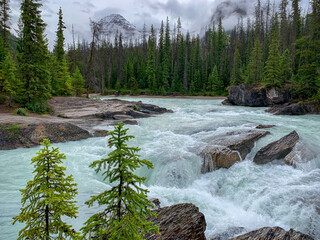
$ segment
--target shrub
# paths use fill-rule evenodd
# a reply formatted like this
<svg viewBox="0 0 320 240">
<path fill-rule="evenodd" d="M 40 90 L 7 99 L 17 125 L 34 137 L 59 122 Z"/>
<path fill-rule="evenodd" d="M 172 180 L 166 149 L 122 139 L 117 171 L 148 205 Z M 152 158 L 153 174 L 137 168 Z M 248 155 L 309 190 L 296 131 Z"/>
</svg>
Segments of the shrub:
<svg viewBox="0 0 320 240">
<path fill-rule="evenodd" d="M 26 105 L 27 109 L 31 111 L 32 112 L 41 114 L 46 113 L 50 113 L 52 110 L 47 106 L 46 102 L 42 101 L 33 101 L 27 104 Z"/>
<path fill-rule="evenodd" d="M 25 116 L 29 116 L 28 112 L 27 114 L 27 109 L 23 108 L 19 108 L 15 110 L 14 113 L 16 115 Z"/>
<path fill-rule="evenodd" d="M 7 96 L 6 96 L 2 94 L 0 94 L 0 104 L 4 104 L 7 103 L 7 99 L 8 100 Z"/>
<path fill-rule="evenodd" d="M 139 107 L 136 105 L 134 105 L 133 108 L 135 111 L 140 111 L 140 107 Z"/>
</svg>

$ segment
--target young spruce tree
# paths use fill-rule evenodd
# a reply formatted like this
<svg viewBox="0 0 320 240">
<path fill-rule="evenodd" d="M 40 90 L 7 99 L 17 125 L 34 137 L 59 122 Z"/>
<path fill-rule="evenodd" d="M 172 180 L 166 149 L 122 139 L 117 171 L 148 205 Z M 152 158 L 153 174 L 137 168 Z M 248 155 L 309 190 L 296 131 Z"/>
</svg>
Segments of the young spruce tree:
<svg viewBox="0 0 320 240">
<path fill-rule="evenodd" d="M 103 171 L 104 181 L 108 180 L 113 187 L 91 198 L 86 204 L 90 207 L 96 202 L 100 205 L 107 206 L 104 210 L 90 217 L 87 221 L 82 229 L 85 238 L 93 234 L 100 238 L 105 237 L 110 240 L 122 240 L 126 239 L 135 240 L 142 240 L 145 234 L 149 232 L 158 232 L 158 227 L 151 222 L 145 220 L 147 215 L 154 215 L 151 211 L 152 204 L 148 201 L 147 196 L 148 191 L 140 186 L 147 179 L 144 177 L 140 177 L 132 173 L 138 168 L 144 166 L 151 168 L 153 167 L 152 163 L 144 159 L 142 161 L 137 153 L 140 149 L 136 147 L 129 147 L 125 142 L 135 137 L 127 134 L 128 129 L 124 129 L 124 123 L 119 123 L 111 134 L 109 141 L 109 147 L 115 147 L 114 151 L 108 154 L 108 158 L 95 161 L 90 165 L 97 173 Z"/>
<path fill-rule="evenodd" d="M 43 102 L 51 97 L 51 89 L 49 67 L 48 63 L 49 61 L 49 57 L 47 45 L 47 41 L 45 38 L 45 26 L 46 26 L 41 17 L 41 12 L 40 8 L 42 5 L 39 0 L 23 0 L 21 3 L 21 16 L 22 28 L 20 44 L 18 58 L 18 63 L 21 79 L 23 80 L 26 100 L 29 103 Z"/>
<path fill-rule="evenodd" d="M 72 229 L 71 225 L 66 224 L 60 217 L 64 216 L 72 218 L 76 216 L 78 207 L 75 206 L 76 201 L 73 200 L 77 193 L 76 183 L 73 183 L 73 179 L 72 175 L 66 177 L 65 172 L 66 168 L 61 166 L 62 160 L 66 158 L 64 154 L 60 154 L 58 148 L 48 149 L 51 145 L 49 139 L 45 139 L 41 144 L 44 146 L 31 161 L 35 168 L 34 172 L 35 176 L 33 180 L 29 181 L 25 189 L 20 190 L 23 196 L 21 201 L 22 203 L 21 213 L 14 218 L 13 225 L 17 222 L 25 222 L 26 226 L 19 232 L 18 240 L 23 239 L 42 239 L 46 240 L 59 239 L 75 239 L 80 235 Z"/>
</svg>

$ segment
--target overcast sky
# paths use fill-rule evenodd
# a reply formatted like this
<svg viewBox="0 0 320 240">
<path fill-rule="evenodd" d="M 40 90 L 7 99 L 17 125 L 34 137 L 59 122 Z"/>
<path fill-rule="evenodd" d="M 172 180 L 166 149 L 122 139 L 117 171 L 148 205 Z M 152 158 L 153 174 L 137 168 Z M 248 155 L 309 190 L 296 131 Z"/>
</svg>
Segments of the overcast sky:
<svg viewBox="0 0 320 240">
<path fill-rule="evenodd" d="M 54 41 L 58 18 L 57 13 L 61 5 L 65 23 L 67 27 L 65 32 L 66 42 L 69 43 L 72 41 L 72 26 L 73 24 L 76 37 L 82 39 L 84 38 L 88 40 L 90 35 L 89 19 L 98 20 L 110 14 L 117 13 L 122 15 L 139 29 L 142 29 L 144 22 L 149 28 L 152 23 L 157 27 L 160 26 L 161 20 L 165 20 L 168 15 L 171 23 L 176 22 L 180 15 L 183 28 L 193 32 L 200 32 L 201 28 L 208 24 L 212 16 L 216 11 L 217 7 L 223 2 L 227 2 L 230 4 L 224 4 L 223 11 L 229 12 L 236 7 L 240 8 L 248 14 L 252 14 L 256 0 L 90 0 L 42 0 L 43 5 L 42 9 L 44 21 L 47 23 L 46 31 L 51 47 Z M 21 0 L 11 0 L 10 4 L 12 10 L 12 14 L 11 24 L 13 29 L 17 29 L 16 24 L 20 14 L 20 6 Z M 224 23 L 225 27 L 230 28 L 238 22 L 235 18 L 229 17 L 229 19 L 225 19 Z M 302 6 L 306 9 L 308 5 L 308 0 L 302 0 Z"/>
</svg>

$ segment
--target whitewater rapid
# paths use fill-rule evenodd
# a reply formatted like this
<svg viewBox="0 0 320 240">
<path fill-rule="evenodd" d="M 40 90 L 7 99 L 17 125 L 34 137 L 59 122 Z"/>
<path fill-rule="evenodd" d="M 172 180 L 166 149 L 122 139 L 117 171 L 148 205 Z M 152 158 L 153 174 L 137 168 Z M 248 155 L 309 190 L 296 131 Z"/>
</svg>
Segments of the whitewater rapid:
<svg viewBox="0 0 320 240">
<path fill-rule="evenodd" d="M 221 100 L 172 99 L 150 98 L 120 98 L 132 101 L 141 101 L 172 109 L 175 113 L 169 113 L 146 119 L 138 119 L 138 125 L 129 127 L 129 133 L 136 136 L 130 144 L 141 148 L 140 154 L 154 164 L 154 170 L 140 169 L 136 173 L 147 177 L 146 186 L 150 192 L 149 197 L 159 198 L 162 206 L 188 202 L 195 204 L 205 216 L 207 224 L 206 236 L 208 237 L 240 227 L 244 228 L 244 232 L 267 226 L 279 226 L 288 230 L 292 228 L 320 239 L 320 115 L 294 116 L 275 116 L 264 112 L 265 108 L 250 108 L 221 105 Z M 96 211 L 97 207 L 89 208 L 83 203 L 91 196 L 109 187 L 108 183 L 104 183 L 101 176 L 88 167 L 92 161 L 106 157 L 110 150 L 106 147 L 107 142 L 107 138 L 95 138 L 74 142 L 55 144 L 67 157 L 65 164 L 68 174 L 73 174 L 75 180 L 78 184 L 79 194 L 77 198 L 79 209 L 79 218 L 71 221 L 75 228 L 79 229 L 89 216 Z M 21 224 L 11 225 L 12 218 L 19 213 L 21 195 L 18 190 L 25 187 L 28 180 L 32 179 L 33 166 L 30 165 L 30 160 L 40 148 L 36 148 L 0 151 L 0 239 L 12 240 L 17 238 Z M 219 134 L 235 130 L 251 130 L 260 124 L 273 124 L 277 126 L 269 130 L 271 134 L 258 141 L 251 153 L 242 161 L 227 169 L 221 169 L 205 174 L 200 173 L 202 160 L 199 154 L 209 141 Z M 257 165 L 252 162 L 254 154 L 263 146 L 295 130 L 300 134 L 301 143 L 316 155 L 309 163 L 300 164 L 295 168 L 285 165 L 280 160 L 264 165 Z M 96 128 L 112 130 L 110 126 L 101 125 Z"/>
</svg>

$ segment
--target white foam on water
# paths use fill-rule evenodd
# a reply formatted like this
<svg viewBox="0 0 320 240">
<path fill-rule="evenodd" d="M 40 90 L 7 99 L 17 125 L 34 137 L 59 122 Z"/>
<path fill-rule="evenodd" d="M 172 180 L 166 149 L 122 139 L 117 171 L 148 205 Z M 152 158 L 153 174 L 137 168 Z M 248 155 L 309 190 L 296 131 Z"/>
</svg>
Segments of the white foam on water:
<svg viewBox="0 0 320 240">
<path fill-rule="evenodd" d="M 220 100 L 170 99 L 147 98 L 139 99 L 128 98 L 124 100 L 142 101 L 171 109 L 175 112 L 138 120 L 138 126 L 129 126 L 129 133 L 137 136 L 129 143 L 133 146 L 139 146 L 141 156 L 151 161 L 155 167 L 152 171 L 145 168 L 137 170 L 137 174 L 147 177 L 146 186 L 150 191 L 149 195 L 160 199 L 162 206 L 188 202 L 193 203 L 204 213 L 207 223 L 207 236 L 221 233 L 233 228 L 242 227 L 248 231 L 267 226 L 279 226 L 288 229 L 293 228 L 320 239 L 320 135 L 320 116 L 315 115 L 303 116 L 276 116 L 265 113 L 265 108 L 251 108 L 228 106 L 222 106 Z M 111 150 L 107 148 L 107 137 L 103 138 L 95 138 L 74 142 L 55 144 L 67 157 L 65 164 L 68 174 L 73 174 L 75 180 L 78 184 L 79 194 L 77 198 L 79 209 L 79 218 L 69 221 L 79 230 L 82 225 L 91 214 L 99 210 L 99 207 L 88 208 L 84 203 L 93 195 L 110 188 L 109 184 L 102 181 L 103 177 L 88 166 L 92 161 L 106 157 Z M 19 213 L 21 195 L 18 190 L 25 187 L 27 181 L 31 179 L 33 168 L 30 164 L 30 160 L 36 153 L 39 147 L 28 149 L 20 149 L 8 151 L 0 151 L 0 236 L 4 239 L 16 239 L 21 225 L 11 225 L 12 217 Z M 267 129 L 271 134 L 258 141 L 250 154 L 242 161 L 227 169 L 219 169 L 207 174 L 201 174 L 202 159 L 200 153 L 210 141 L 220 134 L 232 131 L 253 129 L 260 124 L 273 124 L 277 127 Z M 297 131 L 303 143 L 315 153 L 313 159 L 306 163 L 300 163 L 294 168 L 277 161 L 264 165 L 257 165 L 252 162 L 255 153 L 263 146 L 284 136 L 293 130 Z M 99 128 L 111 130 L 113 127 L 99 126 Z"/>
</svg>

